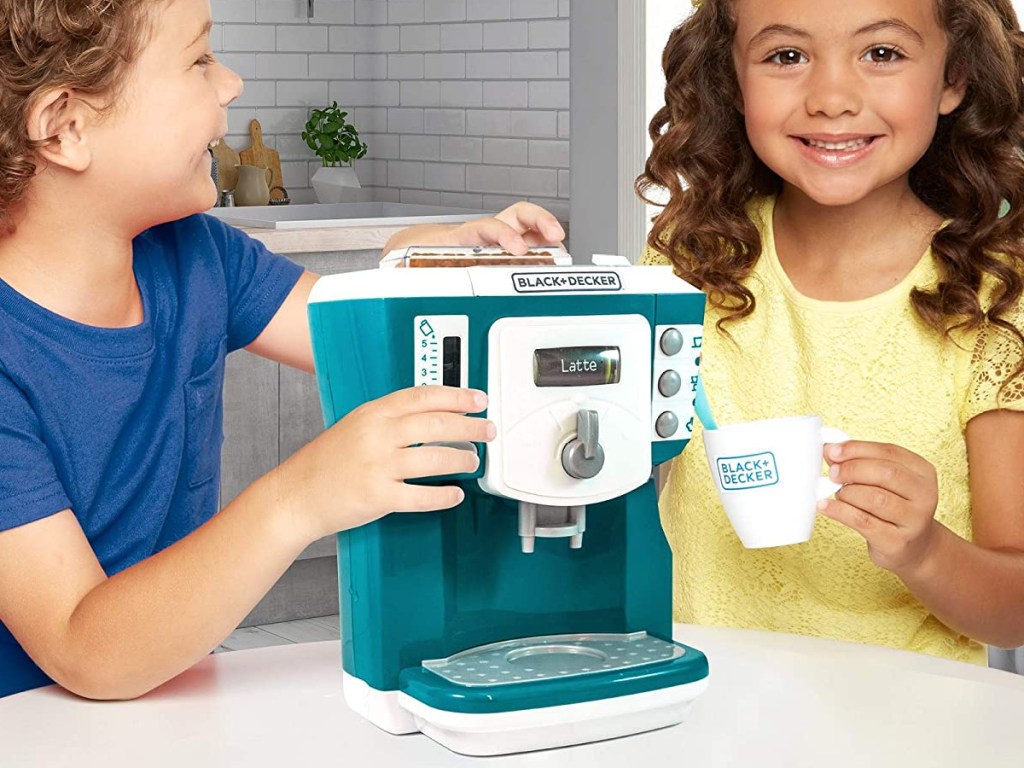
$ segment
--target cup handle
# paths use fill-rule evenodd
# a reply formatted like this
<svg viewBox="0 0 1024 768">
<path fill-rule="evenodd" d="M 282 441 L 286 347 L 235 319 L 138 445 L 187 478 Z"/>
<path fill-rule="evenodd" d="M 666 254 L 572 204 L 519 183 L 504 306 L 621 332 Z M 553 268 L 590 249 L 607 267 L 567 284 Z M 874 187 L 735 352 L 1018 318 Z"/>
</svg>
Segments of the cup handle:
<svg viewBox="0 0 1024 768">
<path fill-rule="evenodd" d="M 264 169 L 267 176 L 267 181 L 269 187 L 273 182 L 273 172 L 271 168 L 268 167 Z"/>
<path fill-rule="evenodd" d="M 817 499 L 820 501 L 832 495 L 837 492 L 842 488 L 842 484 L 833 482 L 828 476 L 821 476 L 818 481 L 818 490 Z M 841 430 L 832 427 L 824 426 L 821 431 L 823 443 L 834 443 L 845 442 L 853 438 Z"/>
</svg>

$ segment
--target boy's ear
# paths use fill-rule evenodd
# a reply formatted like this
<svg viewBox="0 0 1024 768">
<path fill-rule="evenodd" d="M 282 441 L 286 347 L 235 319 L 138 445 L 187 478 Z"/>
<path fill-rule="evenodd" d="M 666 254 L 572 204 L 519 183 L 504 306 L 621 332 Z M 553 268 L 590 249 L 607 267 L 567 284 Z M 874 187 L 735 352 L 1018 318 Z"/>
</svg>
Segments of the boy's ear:
<svg viewBox="0 0 1024 768">
<path fill-rule="evenodd" d="M 28 117 L 28 128 L 29 138 L 37 141 L 53 137 L 57 139 L 37 149 L 39 156 L 48 163 L 79 172 L 86 170 L 91 162 L 91 148 L 87 139 L 87 129 L 96 114 L 71 89 L 53 89 L 42 94 L 31 106 Z"/>
</svg>

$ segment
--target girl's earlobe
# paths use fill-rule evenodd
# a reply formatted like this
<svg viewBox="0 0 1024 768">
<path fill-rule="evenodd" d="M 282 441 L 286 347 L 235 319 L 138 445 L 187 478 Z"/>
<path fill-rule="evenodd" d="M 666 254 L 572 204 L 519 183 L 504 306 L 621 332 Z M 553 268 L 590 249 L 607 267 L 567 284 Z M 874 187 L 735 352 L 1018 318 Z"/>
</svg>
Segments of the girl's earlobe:
<svg viewBox="0 0 1024 768">
<path fill-rule="evenodd" d="M 939 115 L 949 115 L 959 107 L 963 101 L 966 95 L 967 85 L 967 78 L 960 73 L 954 77 L 951 81 L 947 82 L 940 97 L 939 110 Z"/>
<path fill-rule="evenodd" d="M 37 146 L 37 153 L 46 163 L 79 172 L 86 170 L 91 162 L 91 150 L 87 141 L 86 128 L 92 115 L 91 109 L 72 91 L 65 89 L 55 89 L 42 94 L 30 108 L 27 124 L 29 137 Z"/>
<path fill-rule="evenodd" d="M 732 100 L 735 109 L 741 116 L 745 114 L 744 100 L 742 87 L 739 85 L 738 80 L 732 84 L 733 92 Z"/>
</svg>

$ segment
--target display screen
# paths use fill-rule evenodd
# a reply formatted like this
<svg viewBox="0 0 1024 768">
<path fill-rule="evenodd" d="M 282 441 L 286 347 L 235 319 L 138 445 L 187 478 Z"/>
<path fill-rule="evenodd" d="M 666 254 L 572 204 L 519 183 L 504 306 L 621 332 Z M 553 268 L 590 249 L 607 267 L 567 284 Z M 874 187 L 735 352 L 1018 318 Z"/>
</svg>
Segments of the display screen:
<svg viewBox="0 0 1024 768">
<path fill-rule="evenodd" d="M 618 383 L 620 379 L 620 351 L 618 347 L 596 346 L 574 346 L 535 350 L 533 367 L 534 381 L 537 387 L 561 387 L 602 385 Z"/>
</svg>

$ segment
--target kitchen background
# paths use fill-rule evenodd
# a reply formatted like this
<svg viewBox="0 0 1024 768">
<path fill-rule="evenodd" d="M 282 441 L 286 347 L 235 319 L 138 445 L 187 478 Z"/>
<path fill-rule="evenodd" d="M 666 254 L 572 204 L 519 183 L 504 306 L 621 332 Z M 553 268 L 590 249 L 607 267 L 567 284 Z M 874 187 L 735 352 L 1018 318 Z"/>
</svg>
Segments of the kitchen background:
<svg viewBox="0 0 1024 768">
<path fill-rule="evenodd" d="M 570 200 L 569 0 L 212 0 L 214 51 L 245 80 L 245 93 L 230 107 L 228 144 L 237 151 L 249 146 L 248 125 L 253 116 L 261 121 L 265 143 L 280 152 L 283 181 L 294 203 L 316 202 L 309 178 L 320 163 L 299 136 L 311 109 L 337 100 L 370 148 L 366 157 L 355 162 L 364 200 L 457 206 L 496 211 L 519 199 L 534 200 L 568 221 Z"/>
</svg>

